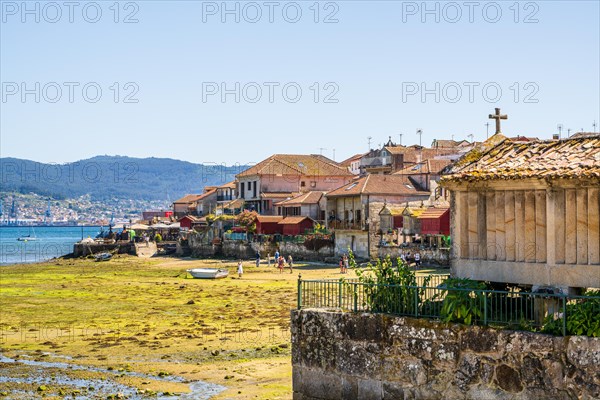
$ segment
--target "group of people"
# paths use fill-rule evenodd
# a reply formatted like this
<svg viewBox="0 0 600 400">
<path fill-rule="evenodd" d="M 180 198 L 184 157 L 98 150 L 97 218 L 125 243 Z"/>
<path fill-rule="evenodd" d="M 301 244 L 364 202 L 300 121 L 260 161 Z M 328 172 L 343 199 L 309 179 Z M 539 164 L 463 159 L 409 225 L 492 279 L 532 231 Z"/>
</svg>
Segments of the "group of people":
<svg viewBox="0 0 600 400">
<path fill-rule="evenodd" d="M 275 253 L 274 260 L 276 265 L 280 272 L 282 274 L 285 267 L 286 260 L 283 255 L 280 254 L 277 250 Z M 293 259 L 291 255 L 289 255 L 287 261 L 288 268 L 290 269 L 290 274 L 293 273 Z M 270 254 L 267 255 L 269 262 L 269 267 L 270 265 Z"/>
<path fill-rule="evenodd" d="M 419 268 L 421 265 L 421 256 L 419 252 L 418 251 L 413 254 L 409 251 L 405 253 L 403 251 L 400 255 L 401 260 L 409 265 L 414 261 L 415 265 L 415 268 Z"/>
<path fill-rule="evenodd" d="M 348 256 L 345 254 L 341 256 L 339 262 L 340 269 L 340 273 L 345 274 L 348 272 L 349 262 Z"/>
</svg>

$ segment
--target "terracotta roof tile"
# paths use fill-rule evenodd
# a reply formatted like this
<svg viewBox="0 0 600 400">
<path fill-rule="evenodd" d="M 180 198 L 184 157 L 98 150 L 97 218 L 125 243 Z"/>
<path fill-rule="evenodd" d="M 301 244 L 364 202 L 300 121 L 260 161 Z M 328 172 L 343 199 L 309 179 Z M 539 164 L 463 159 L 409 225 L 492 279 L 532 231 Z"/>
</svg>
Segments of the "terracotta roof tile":
<svg viewBox="0 0 600 400">
<path fill-rule="evenodd" d="M 287 217 L 277 223 L 280 224 L 285 225 L 298 224 L 302 222 L 306 219 L 313 220 L 309 217 L 305 216 L 289 216 Z"/>
<path fill-rule="evenodd" d="M 429 192 L 418 191 L 406 177 L 398 175 L 367 175 L 326 194 L 327 197 L 346 196 L 355 196 L 364 194 L 393 195 L 428 195 Z"/>
<path fill-rule="evenodd" d="M 263 223 L 277 223 L 283 219 L 285 217 L 281 216 L 272 216 L 262 215 L 258 215 L 257 217 L 257 221 Z"/>
<path fill-rule="evenodd" d="M 277 203 L 276 206 L 292 206 L 310 204 L 318 204 L 321 199 L 325 193 L 321 191 L 311 191 L 300 195 Z"/>
<path fill-rule="evenodd" d="M 578 138 L 529 142 L 514 142 L 504 139 L 494 146 L 484 150 L 475 150 L 467 154 L 454 165 L 446 169 L 441 181 L 456 181 L 460 180 L 475 181 L 497 179 L 512 179 L 535 178 L 543 179 L 572 178 L 600 178 L 600 133 L 596 135 Z"/>
<path fill-rule="evenodd" d="M 393 175 L 407 175 L 430 174 L 440 174 L 442 170 L 448 166 L 452 161 L 445 159 L 429 159 L 419 163 L 407 167 L 401 170 L 394 173 Z"/>
<path fill-rule="evenodd" d="M 347 168 L 321 155 L 300 155 L 276 154 L 255 165 L 237 175 L 239 177 L 258 175 L 294 175 L 317 176 L 352 176 Z"/>
</svg>

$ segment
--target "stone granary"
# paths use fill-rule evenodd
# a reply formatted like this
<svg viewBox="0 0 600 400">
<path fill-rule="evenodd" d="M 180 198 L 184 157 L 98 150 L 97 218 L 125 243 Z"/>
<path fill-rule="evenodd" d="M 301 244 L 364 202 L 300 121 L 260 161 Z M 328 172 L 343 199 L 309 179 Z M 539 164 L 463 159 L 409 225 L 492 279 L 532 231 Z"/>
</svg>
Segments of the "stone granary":
<svg viewBox="0 0 600 400">
<path fill-rule="evenodd" d="M 453 239 L 452 271 L 454 275 L 479 280 L 532 286 L 536 289 L 546 287 L 558 289 L 600 287 L 600 239 L 599 228 L 600 199 L 600 135 L 569 139 L 527 142 L 514 142 L 496 134 L 486 143 L 488 147 L 470 152 L 455 164 L 445 170 L 440 183 L 451 191 L 451 227 Z"/>
</svg>

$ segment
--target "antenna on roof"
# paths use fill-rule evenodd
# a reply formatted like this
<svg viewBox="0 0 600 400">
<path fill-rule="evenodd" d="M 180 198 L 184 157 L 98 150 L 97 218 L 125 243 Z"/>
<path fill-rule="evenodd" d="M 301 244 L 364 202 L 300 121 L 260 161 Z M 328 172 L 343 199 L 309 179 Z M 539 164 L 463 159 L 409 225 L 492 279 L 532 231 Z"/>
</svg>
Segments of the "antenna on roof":
<svg viewBox="0 0 600 400">
<path fill-rule="evenodd" d="M 473 134 L 470 134 L 466 136 L 470 138 L 470 142 L 473 143 L 474 136 Z"/>
<path fill-rule="evenodd" d="M 369 152 L 371 149 L 371 142 L 372 138 L 370 135 L 368 138 L 367 136 L 368 142 Z"/>
<path fill-rule="evenodd" d="M 320 151 L 320 155 L 322 155 L 323 151 L 323 150 L 327 150 L 327 148 L 324 148 L 320 147 L 319 149 Z"/>
<path fill-rule="evenodd" d="M 570 137 L 570 135 L 571 129 L 569 128 L 567 129 L 568 133 L 568 137 Z"/>
<path fill-rule="evenodd" d="M 489 138 L 489 124 L 490 126 L 489 122 L 486 122 L 485 127 L 486 125 L 486 139 Z"/>
<path fill-rule="evenodd" d="M 333 161 L 335 161 L 335 148 L 332 149 L 333 153 Z"/>
<path fill-rule="evenodd" d="M 422 129 L 418 128 L 416 134 L 417 132 L 417 136 L 418 134 L 420 138 L 419 141 L 419 146 L 422 147 L 422 136 L 423 132 Z"/>
<path fill-rule="evenodd" d="M 592 125 L 593 127 L 593 132 L 596 133 L 596 129 L 597 125 L 595 119 Z"/>
<path fill-rule="evenodd" d="M 563 138 L 562 137 L 562 132 L 563 126 L 562 124 L 558 124 L 557 127 L 559 135 L 559 139 Z"/>
<path fill-rule="evenodd" d="M 399 135 L 399 144 L 401 147 L 402 143 L 402 138 L 403 134 L 401 132 Z"/>
</svg>

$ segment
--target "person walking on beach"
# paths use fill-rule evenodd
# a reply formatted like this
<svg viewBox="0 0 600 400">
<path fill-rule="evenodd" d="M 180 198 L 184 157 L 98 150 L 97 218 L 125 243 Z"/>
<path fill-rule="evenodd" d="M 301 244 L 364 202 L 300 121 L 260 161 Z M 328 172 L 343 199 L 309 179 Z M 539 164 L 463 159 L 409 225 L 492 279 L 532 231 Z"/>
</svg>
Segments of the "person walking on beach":
<svg viewBox="0 0 600 400">
<path fill-rule="evenodd" d="M 274 262 L 276 266 L 278 265 L 280 254 L 278 250 L 277 249 L 274 255 Z"/>
<path fill-rule="evenodd" d="M 260 253 L 257 249 L 256 256 L 256 267 L 259 267 L 260 265 Z"/>
<path fill-rule="evenodd" d="M 243 269 L 242 260 L 239 260 L 237 268 L 237 271 L 239 278 L 242 278 L 243 273 Z"/>
<path fill-rule="evenodd" d="M 267 258 L 268 266 L 270 269 L 271 264 L 270 253 L 267 253 Z"/>
<path fill-rule="evenodd" d="M 344 265 L 343 256 L 340 256 L 339 265 L 340 269 L 340 273 L 344 274 Z"/>
<path fill-rule="evenodd" d="M 279 256 L 278 261 L 278 267 L 281 274 L 283 272 L 284 264 L 284 258 L 283 256 Z"/>
<path fill-rule="evenodd" d="M 288 263 L 290 271 L 290 274 L 294 273 L 293 272 L 293 259 L 291 255 L 289 255 L 288 259 Z"/>
<path fill-rule="evenodd" d="M 343 258 L 343 268 L 345 275 L 348 271 L 349 263 L 349 259 L 347 255 L 344 255 Z"/>
</svg>

